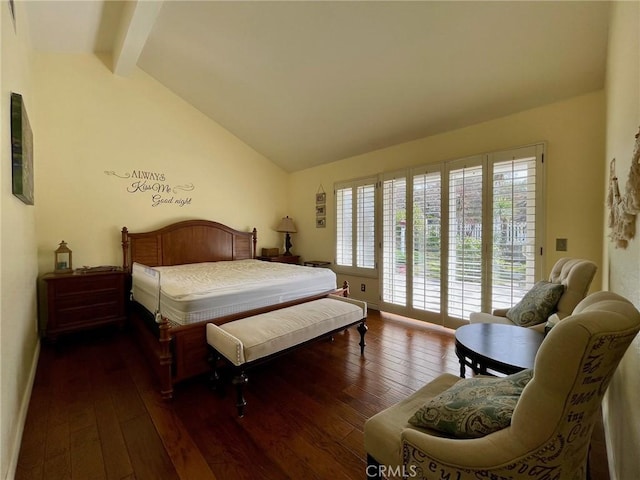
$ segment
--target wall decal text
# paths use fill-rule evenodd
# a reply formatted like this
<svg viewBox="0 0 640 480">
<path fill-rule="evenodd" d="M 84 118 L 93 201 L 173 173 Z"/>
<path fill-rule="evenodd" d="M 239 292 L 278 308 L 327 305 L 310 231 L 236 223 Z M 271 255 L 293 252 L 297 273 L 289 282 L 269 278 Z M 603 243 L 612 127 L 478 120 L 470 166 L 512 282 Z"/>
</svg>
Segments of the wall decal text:
<svg viewBox="0 0 640 480">
<path fill-rule="evenodd" d="M 192 196 L 187 196 L 187 192 L 192 192 L 195 188 L 194 183 L 179 184 L 175 185 L 170 183 L 165 173 L 142 170 L 132 170 L 131 172 L 119 173 L 112 170 L 103 172 L 107 175 L 127 180 L 126 192 L 130 194 L 146 194 L 150 200 L 152 208 L 165 205 L 175 205 L 182 207 L 192 204 Z"/>
</svg>

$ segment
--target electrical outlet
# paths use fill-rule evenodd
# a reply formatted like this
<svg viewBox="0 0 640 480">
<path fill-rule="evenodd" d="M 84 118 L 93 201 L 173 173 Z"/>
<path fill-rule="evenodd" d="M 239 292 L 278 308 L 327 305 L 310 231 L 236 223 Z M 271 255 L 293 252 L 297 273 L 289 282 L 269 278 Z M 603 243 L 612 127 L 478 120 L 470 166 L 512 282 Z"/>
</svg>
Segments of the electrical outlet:
<svg viewBox="0 0 640 480">
<path fill-rule="evenodd" d="M 567 251 L 567 239 L 565 238 L 557 238 L 556 241 L 556 251 Z"/>
<path fill-rule="evenodd" d="M 360 288 L 361 290 L 361 292 L 365 292 L 366 290 L 366 284 L 362 283 Z"/>
</svg>

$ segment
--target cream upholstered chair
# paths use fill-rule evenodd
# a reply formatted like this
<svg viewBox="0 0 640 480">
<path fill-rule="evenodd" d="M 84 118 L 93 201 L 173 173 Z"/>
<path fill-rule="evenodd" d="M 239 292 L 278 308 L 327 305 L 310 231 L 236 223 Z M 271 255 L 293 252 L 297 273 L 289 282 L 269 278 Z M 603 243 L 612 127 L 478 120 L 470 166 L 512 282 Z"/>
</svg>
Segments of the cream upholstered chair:
<svg viewBox="0 0 640 480">
<path fill-rule="evenodd" d="M 597 270 L 597 266 L 589 260 L 577 259 L 565 257 L 558 260 L 552 268 L 548 281 L 557 284 L 562 284 L 566 287 L 556 306 L 557 310 L 552 316 L 552 322 L 556 323 L 571 314 L 580 301 L 585 298 Z M 476 312 L 470 313 L 470 323 L 492 323 L 515 324 L 507 316 L 508 308 L 494 310 L 492 313 Z M 530 327 L 540 331 L 544 331 L 545 321 L 543 323 Z"/>
<path fill-rule="evenodd" d="M 445 478 L 459 480 L 484 478 L 507 479 L 585 479 L 591 433 L 600 410 L 601 399 L 618 364 L 632 340 L 640 329 L 640 312 L 627 300 L 612 292 L 597 292 L 584 299 L 571 315 L 550 330 L 537 353 L 531 379 L 518 397 L 508 426 L 478 438 L 464 439 L 445 437 L 441 433 L 412 426 L 408 420 L 420 407 L 454 384 L 478 379 L 462 379 L 445 373 L 409 397 L 370 418 L 364 426 L 364 443 L 368 458 L 367 478 L 379 478 L 379 473 L 391 478 L 440 479 Z"/>
</svg>

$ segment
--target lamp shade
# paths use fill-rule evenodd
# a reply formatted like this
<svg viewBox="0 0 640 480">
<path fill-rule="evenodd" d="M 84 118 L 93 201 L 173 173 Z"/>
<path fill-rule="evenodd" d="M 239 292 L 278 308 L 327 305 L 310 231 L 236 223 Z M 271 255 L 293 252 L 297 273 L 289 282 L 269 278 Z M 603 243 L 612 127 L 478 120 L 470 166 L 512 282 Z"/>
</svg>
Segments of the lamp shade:
<svg viewBox="0 0 640 480">
<path fill-rule="evenodd" d="M 297 231 L 294 223 L 292 219 L 287 216 L 283 218 L 282 219 L 277 228 L 276 231 L 281 232 L 292 233 L 296 233 Z"/>
</svg>

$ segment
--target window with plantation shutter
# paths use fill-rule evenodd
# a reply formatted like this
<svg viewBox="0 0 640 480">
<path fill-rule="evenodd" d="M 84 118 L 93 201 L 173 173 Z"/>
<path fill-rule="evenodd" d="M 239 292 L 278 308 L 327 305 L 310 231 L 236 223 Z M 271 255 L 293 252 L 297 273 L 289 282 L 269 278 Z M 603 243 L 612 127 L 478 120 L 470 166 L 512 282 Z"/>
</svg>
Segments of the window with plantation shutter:
<svg viewBox="0 0 640 480">
<path fill-rule="evenodd" d="M 536 263 L 539 229 L 536 229 L 538 205 L 537 197 L 541 198 L 539 177 L 537 173 L 541 151 L 541 146 L 532 146 L 510 151 L 494 153 L 490 157 L 490 164 L 492 168 L 491 203 L 492 233 L 490 270 L 491 274 L 491 288 L 490 303 L 486 310 L 490 311 L 497 308 L 507 308 L 518 302 L 536 281 Z"/>
<path fill-rule="evenodd" d="M 453 168 L 449 171 L 448 200 L 448 283 L 447 296 L 448 302 L 447 315 L 458 318 L 467 318 L 472 311 L 481 311 L 482 301 L 482 294 L 483 204 L 483 167 L 479 159 L 474 160 L 465 160 L 465 165 L 457 168 L 452 164 Z"/>
<path fill-rule="evenodd" d="M 388 178 L 383 181 L 383 208 L 382 259 L 383 271 L 382 286 L 382 301 L 396 305 L 405 306 L 407 302 L 407 184 L 405 176 L 398 178 Z"/>
<path fill-rule="evenodd" d="M 357 207 L 356 218 L 356 234 L 357 240 L 356 245 L 357 267 L 372 269 L 375 267 L 375 241 L 376 237 L 375 224 L 375 184 L 359 185 L 356 190 L 356 203 Z"/>
<path fill-rule="evenodd" d="M 353 188 L 341 188 L 336 190 L 336 206 L 337 218 L 336 227 L 337 231 L 336 246 L 336 265 L 353 266 Z"/>
<path fill-rule="evenodd" d="M 412 306 L 417 309 L 437 313 L 441 311 L 441 294 L 442 224 L 441 220 L 442 210 L 442 188 L 441 171 L 414 171 L 412 190 L 413 213 L 412 222 L 413 248 L 412 271 Z"/>
<path fill-rule="evenodd" d="M 380 282 L 382 307 L 394 312 L 455 327 L 468 320 L 471 312 L 510 307 L 519 301 L 537 280 L 544 278 L 542 270 L 542 233 L 544 144 L 471 157 L 384 175 L 382 182 L 382 212 L 380 253 L 382 278 Z"/>
<path fill-rule="evenodd" d="M 342 182 L 335 185 L 336 213 L 336 265 L 344 272 L 348 273 L 370 275 L 375 272 L 376 264 L 376 178 L 370 178 L 351 182 Z"/>
</svg>

